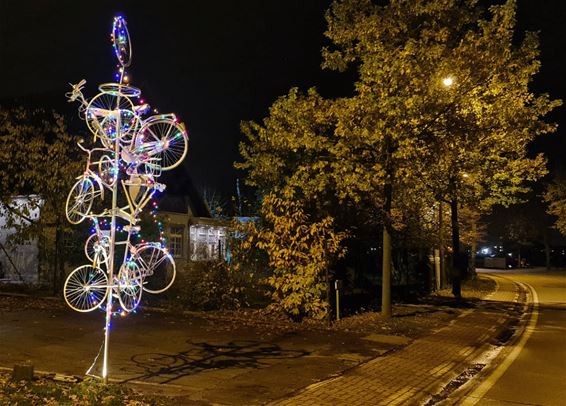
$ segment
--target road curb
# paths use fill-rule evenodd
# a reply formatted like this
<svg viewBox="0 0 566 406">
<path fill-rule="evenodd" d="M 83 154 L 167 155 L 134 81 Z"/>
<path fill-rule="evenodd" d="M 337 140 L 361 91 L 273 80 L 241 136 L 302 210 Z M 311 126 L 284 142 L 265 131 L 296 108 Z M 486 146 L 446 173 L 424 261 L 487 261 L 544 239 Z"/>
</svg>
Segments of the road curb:
<svg viewBox="0 0 566 406">
<path fill-rule="evenodd" d="M 63 301 L 63 297 L 49 296 L 36 296 L 31 294 L 23 293 L 4 292 L 0 291 L 0 296 L 11 297 L 27 298 L 42 299 L 59 301 Z"/>
<path fill-rule="evenodd" d="M 441 385 L 436 392 L 431 393 L 430 397 L 426 398 L 421 404 L 426 406 L 439 405 L 445 406 L 450 405 L 462 405 L 467 396 L 471 393 L 489 376 L 493 373 L 497 366 L 496 360 L 505 358 L 523 334 L 528 323 L 524 316 L 530 314 L 529 309 L 531 305 L 527 299 L 530 289 L 524 285 L 502 276 L 496 275 L 514 284 L 517 288 L 517 294 L 515 302 L 515 307 L 521 306 L 520 312 L 516 309 L 511 313 L 504 313 L 505 319 L 496 325 L 492 335 L 475 351 L 470 356 L 469 366 L 463 371 L 453 377 L 448 383 Z M 484 275 L 496 280 L 492 275 Z M 474 310 L 482 309 L 480 306 Z M 508 335 L 509 330 L 513 333 Z M 494 292 L 491 297 L 498 292 Z"/>
</svg>

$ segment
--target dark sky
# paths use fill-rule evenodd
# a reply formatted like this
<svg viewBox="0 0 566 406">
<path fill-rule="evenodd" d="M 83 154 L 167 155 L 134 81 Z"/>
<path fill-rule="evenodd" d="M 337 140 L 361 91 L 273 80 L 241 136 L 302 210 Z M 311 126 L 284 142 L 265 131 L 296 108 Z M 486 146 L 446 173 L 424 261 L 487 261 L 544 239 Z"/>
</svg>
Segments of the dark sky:
<svg viewBox="0 0 566 406">
<path fill-rule="evenodd" d="M 0 0 L 0 100 L 15 97 L 35 97 L 52 101 L 53 105 L 63 104 L 68 81 L 75 83 L 84 77 L 88 82 L 85 94 L 90 97 L 96 93 L 95 85 L 112 80 L 116 61 L 113 55 L 109 35 L 113 16 L 119 12 L 126 17 L 133 44 L 133 63 L 130 69 L 131 83 L 142 90 L 144 99 L 164 113 L 175 112 L 186 124 L 190 137 L 189 152 L 186 162 L 196 184 L 233 194 L 236 173 L 232 168 L 233 161 L 238 159 L 237 146 L 241 138 L 239 124 L 240 120 L 261 119 L 275 98 L 286 93 L 291 86 L 305 88 L 316 85 L 328 94 L 346 92 L 350 84 L 337 74 L 320 70 L 320 49 L 325 43 L 323 32 L 325 28 L 324 13 L 331 1 L 303 0 L 132 1 L 78 1 Z M 555 97 L 566 98 L 565 73 L 566 38 L 564 24 L 566 15 L 562 0 L 521 0 L 519 4 L 519 29 L 541 30 L 542 50 L 542 70 L 535 84 L 536 90 L 549 92 Z M 566 131 L 562 131 L 539 142 L 534 147 L 549 153 L 554 167 L 560 162 L 566 147 Z M 553 118 L 566 124 L 563 107 Z"/>
</svg>

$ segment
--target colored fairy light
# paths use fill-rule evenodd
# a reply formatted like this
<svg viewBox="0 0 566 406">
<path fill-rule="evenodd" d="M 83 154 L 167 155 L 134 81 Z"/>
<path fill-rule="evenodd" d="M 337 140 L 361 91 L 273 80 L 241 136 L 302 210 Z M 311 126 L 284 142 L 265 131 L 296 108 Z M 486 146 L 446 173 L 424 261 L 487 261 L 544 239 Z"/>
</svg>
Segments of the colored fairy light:
<svg viewBox="0 0 566 406">
<path fill-rule="evenodd" d="M 114 83 L 99 85 L 100 94 L 89 100 L 85 99 L 81 91 L 84 82 L 73 86 L 72 101 L 78 101 L 87 125 L 94 136 L 95 149 L 89 150 L 80 146 L 88 154 L 85 172 L 72 188 L 67 200 L 66 209 L 67 217 L 71 223 L 77 224 L 88 218 L 92 223 L 84 251 L 89 263 L 77 268 L 70 273 L 65 284 L 64 297 L 70 307 L 78 311 L 87 312 L 99 308 L 106 313 L 104 332 L 102 377 L 106 380 L 108 373 L 108 346 L 112 317 L 125 317 L 131 312 L 135 312 L 144 290 L 153 293 L 161 293 L 170 287 L 174 280 L 176 272 L 175 263 L 165 247 L 164 227 L 157 213 L 159 206 L 152 199 L 166 188 L 155 179 L 164 171 L 172 169 L 180 164 L 186 154 L 188 140 L 186 134 L 181 132 L 183 145 L 178 140 L 179 130 L 185 128 L 173 114 L 149 115 L 150 107 L 139 108 L 146 103 L 140 96 L 140 90 L 126 83 L 131 79 L 126 69 L 130 65 L 132 52 L 126 20 L 121 16 L 115 16 L 111 36 L 113 49 L 118 62 Z M 140 235 L 140 214 L 150 201 L 150 220 L 157 226 L 159 234 L 158 241 L 149 242 Z M 168 266 L 172 269 L 164 287 L 151 291 L 143 281 L 157 273 L 157 264 Z M 102 201 L 102 194 L 109 194 L 112 207 L 96 211 Z M 147 131 L 152 135 L 147 140 L 142 134 Z M 123 202 L 127 201 L 126 206 L 118 206 L 118 201 Z M 141 239 L 141 244 L 131 239 L 135 237 Z M 175 139 L 175 149 L 169 147 Z M 122 248 L 116 252 L 117 244 Z M 139 105 L 133 104 L 137 98 Z"/>
</svg>

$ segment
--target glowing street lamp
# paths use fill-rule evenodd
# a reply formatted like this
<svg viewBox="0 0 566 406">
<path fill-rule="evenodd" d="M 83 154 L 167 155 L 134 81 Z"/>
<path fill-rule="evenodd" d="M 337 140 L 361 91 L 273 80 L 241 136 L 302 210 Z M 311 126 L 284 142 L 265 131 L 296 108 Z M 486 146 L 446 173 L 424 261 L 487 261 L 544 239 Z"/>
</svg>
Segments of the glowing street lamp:
<svg viewBox="0 0 566 406">
<path fill-rule="evenodd" d="M 436 269 L 436 290 L 439 290 L 443 287 L 445 279 L 444 272 L 445 274 L 444 257 L 444 242 L 443 219 L 443 202 L 439 200 L 439 232 L 438 236 L 439 240 L 439 265 Z M 446 88 L 450 88 L 454 84 L 454 80 L 450 75 L 442 79 L 442 83 Z"/>
<path fill-rule="evenodd" d="M 453 85 L 454 81 L 452 77 L 445 77 L 442 81 L 443 85 L 446 87 L 451 87 Z"/>
</svg>

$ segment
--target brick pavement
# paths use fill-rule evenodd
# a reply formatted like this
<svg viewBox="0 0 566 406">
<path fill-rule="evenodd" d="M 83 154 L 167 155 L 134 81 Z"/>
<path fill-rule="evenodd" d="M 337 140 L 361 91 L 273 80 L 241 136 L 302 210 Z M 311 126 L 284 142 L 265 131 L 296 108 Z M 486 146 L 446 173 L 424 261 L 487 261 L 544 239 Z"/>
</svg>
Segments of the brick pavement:
<svg viewBox="0 0 566 406">
<path fill-rule="evenodd" d="M 440 329 L 431 335 L 417 340 L 403 349 L 375 359 L 346 371 L 343 375 L 314 384 L 288 397 L 277 400 L 269 405 L 299 405 L 303 406 L 342 405 L 417 405 L 440 391 L 442 387 L 469 368 L 477 357 L 486 350 L 485 344 L 494 339 L 509 317 L 507 310 L 512 309 L 519 296 L 518 287 L 508 280 L 492 275 L 499 285 L 497 291 L 485 298 L 486 302 L 474 309 L 466 310 L 448 325 Z"/>
</svg>

